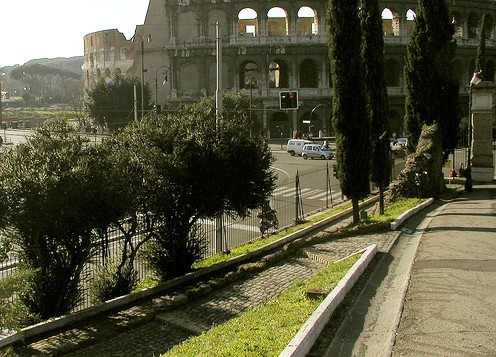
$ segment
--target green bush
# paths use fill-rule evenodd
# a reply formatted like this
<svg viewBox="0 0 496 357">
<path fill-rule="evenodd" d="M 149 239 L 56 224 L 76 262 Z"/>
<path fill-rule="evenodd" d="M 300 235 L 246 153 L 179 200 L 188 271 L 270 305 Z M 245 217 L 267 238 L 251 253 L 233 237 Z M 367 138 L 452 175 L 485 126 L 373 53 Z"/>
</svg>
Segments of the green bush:
<svg viewBox="0 0 496 357">
<path fill-rule="evenodd" d="M 182 234 L 175 234 L 165 229 L 159 229 L 159 235 L 147 243 L 142 249 L 141 254 L 151 270 L 163 281 L 171 279 L 185 274 L 191 271 L 193 263 L 201 259 L 206 248 L 207 241 L 201 230 L 199 225 L 193 225 L 186 237 Z"/>
<path fill-rule="evenodd" d="M 98 268 L 92 278 L 89 289 L 91 298 L 94 303 L 101 303 L 123 295 L 129 294 L 137 285 L 138 281 L 138 275 L 135 269 L 128 264 L 121 268 L 116 262 L 109 262 Z"/>
</svg>

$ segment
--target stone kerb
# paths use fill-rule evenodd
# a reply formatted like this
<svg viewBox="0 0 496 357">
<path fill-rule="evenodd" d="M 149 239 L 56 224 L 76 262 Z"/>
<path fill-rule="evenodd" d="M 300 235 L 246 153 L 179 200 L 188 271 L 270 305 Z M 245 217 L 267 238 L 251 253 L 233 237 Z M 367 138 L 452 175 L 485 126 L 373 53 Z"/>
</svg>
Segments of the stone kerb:
<svg viewBox="0 0 496 357">
<path fill-rule="evenodd" d="M 278 357 L 303 357 L 307 355 L 335 310 L 364 271 L 375 255 L 378 250 L 377 245 L 373 244 L 367 248 L 361 257 L 328 295 L 323 301 Z"/>
</svg>

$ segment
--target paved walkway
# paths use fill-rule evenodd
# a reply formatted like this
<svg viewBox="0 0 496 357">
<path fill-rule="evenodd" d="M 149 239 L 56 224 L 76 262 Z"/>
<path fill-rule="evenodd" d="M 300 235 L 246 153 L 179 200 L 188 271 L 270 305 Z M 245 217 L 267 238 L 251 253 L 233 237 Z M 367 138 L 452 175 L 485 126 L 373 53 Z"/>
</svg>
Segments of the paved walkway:
<svg viewBox="0 0 496 357">
<path fill-rule="evenodd" d="M 204 331 L 214 324 L 220 324 L 241 314 L 249 308 L 259 305 L 279 295 L 296 281 L 310 277 L 324 265 L 303 255 L 299 255 L 283 261 L 246 279 L 236 282 L 184 306 L 167 312 L 161 311 L 161 304 L 166 297 L 157 298 L 152 301 L 98 319 L 31 343 L 24 347 L 17 347 L 15 351 L 18 356 L 148 356 L 157 356 L 194 334 Z M 386 232 L 336 240 L 313 246 L 332 260 L 337 260 L 375 243 L 382 249 L 387 249 L 397 232 Z"/>
<path fill-rule="evenodd" d="M 373 357 L 390 356 L 496 356 L 496 184 L 475 186 L 473 192 L 461 192 L 460 196 L 444 203 L 437 202 L 409 222 L 391 250 L 376 268 L 325 352 L 324 356 L 369 356 Z"/>
<path fill-rule="evenodd" d="M 367 300 L 368 309 L 362 309 L 361 324 L 352 321 L 355 327 L 353 346 L 333 356 L 472 356 L 496 356 L 496 231 L 496 185 L 474 186 L 473 192 L 464 192 L 457 198 L 433 208 L 422 216 L 425 220 L 408 222 L 409 230 L 398 239 L 397 247 L 401 239 L 414 247 L 410 267 L 404 281 L 403 298 L 386 313 L 378 313 L 377 301 L 381 301 L 381 285 L 390 283 L 389 278 L 400 275 L 388 264 L 376 280 L 371 279 L 375 297 L 362 293 Z M 256 306 L 278 295 L 295 281 L 311 276 L 321 267 L 320 263 L 303 256 L 296 256 L 242 281 L 237 282 L 175 310 L 165 312 L 160 308 L 163 297 L 108 316 L 16 349 L 17 356 L 61 355 L 74 356 L 151 356 L 166 352 L 169 348 L 194 334 L 239 315 L 251 307 Z M 338 259 L 375 242 L 384 253 L 396 236 L 397 232 L 387 232 L 331 241 L 314 247 Z M 369 312 L 375 314 L 376 324 L 367 324 Z M 400 290 L 392 285 L 386 291 Z M 419 237 L 416 245 L 410 237 Z M 391 258 L 397 253 L 384 254 Z M 384 260 L 389 263 L 394 259 Z M 383 327 L 374 329 L 375 325 Z"/>
<path fill-rule="evenodd" d="M 392 356 L 496 356 L 496 185 L 474 186 L 473 192 L 465 192 L 457 199 L 447 204 L 441 212 L 434 217 L 423 234 L 411 275 L 411 282 L 408 290 Z"/>
</svg>

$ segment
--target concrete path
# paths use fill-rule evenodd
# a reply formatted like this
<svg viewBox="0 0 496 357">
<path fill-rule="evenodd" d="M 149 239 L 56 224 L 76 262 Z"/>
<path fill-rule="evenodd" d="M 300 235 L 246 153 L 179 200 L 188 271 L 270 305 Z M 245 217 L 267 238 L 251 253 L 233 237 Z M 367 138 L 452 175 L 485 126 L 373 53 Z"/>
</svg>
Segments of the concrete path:
<svg viewBox="0 0 496 357">
<path fill-rule="evenodd" d="M 391 250 L 378 265 L 326 352 L 326 356 L 496 356 L 496 185 L 474 186 L 473 192 L 463 192 L 460 196 L 443 205 L 439 202 L 409 222 Z"/>
</svg>

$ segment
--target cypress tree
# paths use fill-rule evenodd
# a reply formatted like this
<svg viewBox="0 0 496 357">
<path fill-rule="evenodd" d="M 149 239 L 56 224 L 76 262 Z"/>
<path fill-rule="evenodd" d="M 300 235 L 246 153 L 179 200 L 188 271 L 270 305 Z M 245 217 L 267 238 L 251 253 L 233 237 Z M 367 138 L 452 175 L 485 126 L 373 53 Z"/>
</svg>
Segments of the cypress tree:
<svg viewBox="0 0 496 357">
<path fill-rule="evenodd" d="M 453 60 L 457 43 L 453 39 L 454 29 L 445 0 L 420 0 L 414 28 L 407 47 L 407 56 L 405 72 L 406 87 L 407 91 L 405 117 L 406 126 L 411 145 L 415 148 L 418 142 L 423 125 L 439 124 L 442 137 L 442 143 L 445 156 L 455 148 L 458 138 L 458 129 L 460 118 L 460 107 L 458 97 L 459 85 L 453 75 Z"/>
<path fill-rule="evenodd" d="M 362 0 L 361 9 L 361 17 L 363 37 L 362 55 L 365 67 L 365 79 L 368 109 L 371 123 L 371 140 L 372 148 L 371 175 L 372 181 L 379 187 L 380 203 L 380 213 L 384 214 L 384 190 L 388 185 L 390 181 L 391 165 L 388 120 L 387 88 L 384 76 L 384 63 L 383 58 L 384 44 L 382 22 L 381 14 L 376 0 Z"/>
<path fill-rule="evenodd" d="M 330 0 L 328 4 L 327 20 L 328 24 L 329 52 L 334 93 L 333 102 L 333 123 L 336 135 L 336 155 L 338 171 L 338 176 L 343 194 L 352 200 L 353 208 L 353 219 L 356 224 L 359 220 L 359 209 L 358 202 L 369 194 L 370 150 L 370 125 L 369 118 L 366 112 L 365 91 L 363 76 L 363 62 L 361 58 L 361 29 L 358 11 L 358 0 Z"/>
</svg>

